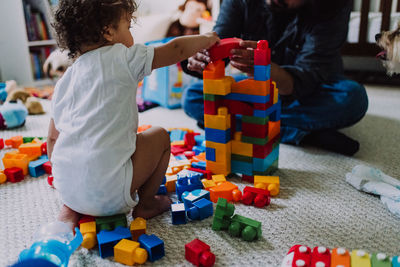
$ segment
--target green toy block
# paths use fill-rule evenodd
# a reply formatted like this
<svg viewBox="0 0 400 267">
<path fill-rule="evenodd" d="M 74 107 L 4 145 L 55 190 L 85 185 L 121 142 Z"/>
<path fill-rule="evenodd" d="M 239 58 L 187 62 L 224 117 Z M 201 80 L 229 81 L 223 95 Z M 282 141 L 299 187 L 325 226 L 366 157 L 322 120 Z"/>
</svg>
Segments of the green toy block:
<svg viewBox="0 0 400 267">
<path fill-rule="evenodd" d="M 392 265 L 390 259 L 386 254 L 382 253 L 378 253 L 376 254 L 372 254 L 371 259 L 371 266 L 374 267 L 391 267 Z"/>
<path fill-rule="evenodd" d="M 243 115 L 242 117 L 242 121 L 248 123 L 250 123 L 262 125 L 266 125 L 269 121 L 269 117 L 261 117 L 247 116 Z"/>
<path fill-rule="evenodd" d="M 23 137 L 23 143 L 29 143 L 33 141 L 34 139 L 34 137 Z"/>
<path fill-rule="evenodd" d="M 261 237 L 262 232 L 261 227 L 261 222 L 239 215 L 235 214 L 232 218 L 231 223 L 228 230 L 230 235 L 237 237 L 241 236 L 242 239 L 246 241 L 252 241 L 257 239 Z"/>
<path fill-rule="evenodd" d="M 268 137 L 264 138 L 262 138 L 250 137 L 242 135 L 241 137 L 241 141 L 245 143 L 247 143 L 259 145 L 263 146 L 268 143 Z"/>
<path fill-rule="evenodd" d="M 261 172 L 257 171 L 254 171 L 253 174 L 256 175 L 267 176 L 273 174 L 278 168 L 278 160 L 279 162 L 278 158 L 277 160 L 273 162 L 271 166 L 266 170 Z"/>
<path fill-rule="evenodd" d="M 228 229 L 229 226 L 231 222 L 231 218 L 234 213 L 235 208 L 233 204 L 227 202 L 227 200 L 219 197 L 215 211 L 213 220 L 212 229 L 217 231 L 219 230 Z"/>
<path fill-rule="evenodd" d="M 203 97 L 204 95 L 204 100 L 210 101 L 214 101 L 222 99 L 220 98 L 222 97 L 218 95 L 208 94 L 204 94 Z"/>
<path fill-rule="evenodd" d="M 100 217 L 96 218 L 96 228 L 97 232 L 100 232 L 102 230 L 112 231 L 113 230 L 117 227 L 119 226 L 123 227 L 127 227 L 127 222 L 126 215 L 124 214 L 118 214 L 116 215 L 104 217 Z"/>
<path fill-rule="evenodd" d="M 246 162 L 252 163 L 253 162 L 253 158 L 252 157 L 242 156 L 244 155 L 231 154 L 231 160 Z"/>
</svg>

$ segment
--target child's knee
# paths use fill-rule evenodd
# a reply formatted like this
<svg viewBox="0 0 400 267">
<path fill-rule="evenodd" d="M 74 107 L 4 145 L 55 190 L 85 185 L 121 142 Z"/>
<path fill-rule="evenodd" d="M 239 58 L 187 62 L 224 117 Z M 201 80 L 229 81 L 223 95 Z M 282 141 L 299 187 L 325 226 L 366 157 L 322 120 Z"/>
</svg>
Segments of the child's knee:
<svg viewBox="0 0 400 267">
<path fill-rule="evenodd" d="M 166 129 L 157 126 L 154 130 L 156 131 L 157 139 L 160 140 L 161 143 L 164 147 L 169 149 L 170 147 L 170 138 L 169 134 Z"/>
</svg>

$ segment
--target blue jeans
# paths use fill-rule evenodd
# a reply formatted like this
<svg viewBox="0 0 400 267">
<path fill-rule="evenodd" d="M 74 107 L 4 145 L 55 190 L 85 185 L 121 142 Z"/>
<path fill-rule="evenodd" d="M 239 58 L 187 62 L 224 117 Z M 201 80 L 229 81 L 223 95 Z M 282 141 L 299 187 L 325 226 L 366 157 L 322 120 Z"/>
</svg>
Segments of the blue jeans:
<svg viewBox="0 0 400 267">
<path fill-rule="evenodd" d="M 350 126 L 362 119 L 366 112 L 368 107 L 368 98 L 364 86 L 354 81 L 343 78 L 339 78 L 334 81 L 321 85 L 318 93 L 300 102 L 297 99 L 287 104 L 283 101 L 281 113 L 281 142 L 299 145 L 304 136 L 311 132 L 321 130 L 334 129 L 338 129 Z M 182 105 L 186 114 L 202 124 L 204 120 L 203 85 L 203 81 L 198 81 L 186 87 L 182 99 Z M 234 77 L 236 81 L 243 79 L 243 75 L 239 77 Z"/>
</svg>

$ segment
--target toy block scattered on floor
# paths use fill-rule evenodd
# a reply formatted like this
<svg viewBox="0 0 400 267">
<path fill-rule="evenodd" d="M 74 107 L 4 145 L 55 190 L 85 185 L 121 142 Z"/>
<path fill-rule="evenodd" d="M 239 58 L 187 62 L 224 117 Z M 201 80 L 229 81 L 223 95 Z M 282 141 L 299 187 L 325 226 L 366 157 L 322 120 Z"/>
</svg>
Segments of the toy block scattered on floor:
<svg viewBox="0 0 400 267">
<path fill-rule="evenodd" d="M 185 256 L 186 260 L 192 263 L 193 265 L 198 266 L 210 267 L 214 265 L 215 261 L 215 256 L 210 250 L 210 246 L 198 239 L 195 239 L 190 242 L 186 244 L 185 245 Z"/>
<path fill-rule="evenodd" d="M 25 154 L 18 153 L 17 151 L 14 151 L 10 152 L 6 152 L 2 160 L 5 168 L 10 168 L 14 167 L 21 168 L 23 172 L 24 176 L 28 174 L 28 170 L 29 160 L 28 156 Z"/>
<path fill-rule="evenodd" d="M 97 217 L 96 220 L 96 226 L 97 232 L 104 230 L 110 231 L 118 227 L 127 227 L 127 222 L 126 215 L 124 214 L 117 214 L 117 215 L 102 217 Z"/>
<path fill-rule="evenodd" d="M 47 161 L 48 163 L 48 159 L 40 159 L 33 161 L 29 162 L 28 169 L 29 167 L 29 174 L 33 177 L 38 177 L 45 174 L 45 170 L 43 166 Z"/>
<path fill-rule="evenodd" d="M 172 224 L 176 225 L 181 224 L 185 224 L 187 223 L 186 212 L 185 208 L 184 203 L 174 203 L 172 204 L 171 205 L 171 212 Z"/>
<path fill-rule="evenodd" d="M 132 238 L 133 241 L 137 241 L 140 235 L 144 234 L 146 233 L 147 225 L 147 221 L 144 219 L 140 217 L 136 217 L 131 223 L 130 226 L 130 230 Z"/>
<path fill-rule="evenodd" d="M 47 181 L 49 185 L 53 188 L 54 188 L 53 181 L 54 183 L 54 177 L 50 175 L 50 176 L 47 177 Z"/>
<path fill-rule="evenodd" d="M 4 139 L 2 138 L 0 138 L 0 149 L 3 149 L 4 147 Z"/>
<path fill-rule="evenodd" d="M 231 217 L 233 216 L 235 209 L 234 205 L 230 203 L 228 203 L 226 199 L 220 198 L 217 203 L 215 211 L 212 225 L 212 229 L 215 230 L 221 230 L 228 229 L 229 226 L 231 222 Z"/>
<path fill-rule="evenodd" d="M 144 234 L 139 237 L 138 241 L 140 244 L 140 246 L 146 250 L 148 254 L 148 260 L 152 262 L 161 259 L 165 254 L 164 247 L 164 243 L 161 239 L 154 235 L 155 234 L 149 235 Z"/>
<path fill-rule="evenodd" d="M 240 201 L 242 197 L 242 193 L 241 192 L 238 188 L 238 186 L 228 181 L 225 181 L 213 187 L 209 188 L 210 194 L 210 200 L 215 203 L 217 203 L 218 199 L 221 198 L 225 199 L 229 202 L 236 202 Z"/>
<path fill-rule="evenodd" d="M 320 246 L 318 247 L 314 247 L 312 253 L 311 266 L 331 266 L 331 254 L 329 249 L 325 247 Z"/>
<path fill-rule="evenodd" d="M 193 205 L 193 203 L 199 200 L 204 198 L 208 200 L 210 200 L 210 192 L 206 190 L 202 189 L 197 189 L 190 192 L 189 191 L 185 191 L 182 195 L 182 199 L 186 210 L 190 209 Z"/>
<path fill-rule="evenodd" d="M 363 250 L 353 250 L 351 253 L 351 266 L 364 267 L 371 267 L 370 255 Z"/>
<path fill-rule="evenodd" d="M 351 262 L 349 251 L 343 248 L 333 248 L 331 254 L 331 265 L 333 266 L 337 266 L 350 267 Z"/>
<path fill-rule="evenodd" d="M 247 241 L 252 241 L 256 240 L 260 238 L 262 234 L 261 226 L 261 222 L 236 214 L 231 218 L 231 223 L 228 230 L 229 234 L 233 236 L 240 237 L 244 240 Z"/>
<path fill-rule="evenodd" d="M 196 189 L 202 189 L 203 185 L 200 180 L 202 176 L 201 174 L 196 174 L 192 173 L 188 175 L 178 175 L 178 178 L 176 182 L 176 193 L 179 200 L 181 200 L 182 193 L 186 191 L 192 191 Z"/>
<path fill-rule="evenodd" d="M 42 147 L 41 147 L 43 143 L 42 142 L 38 142 L 36 143 L 25 143 L 21 145 L 18 147 L 19 153 L 28 155 L 28 156 L 37 158 L 42 155 Z"/>
<path fill-rule="evenodd" d="M 125 239 L 129 239 L 131 238 L 131 234 L 129 229 L 124 227 L 119 226 L 114 229 L 115 230 L 110 231 L 106 230 L 100 230 L 100 231 L 97 235 L 97 239 L 99 247 L 99 252 L 101 257 L 104 258 L 108 257 L 113 256 L 114 251 L 114 247 L 120 240 Z"/>
<path fill-rule="evenodd" d="M 300 266 L 306 267 L 310 267 L 311 265 L 311 257 L 312 255 L 311 250 L 309 247 L 301 245 L 294 245 L 294 246 L 290 248 L 287 254 L 283 260 L 281 267 L 302 267 Z"/>
<path fill-rule="evenodd" d="M 15 136 L 8 139 L 7 139 L 4 141 L 6 146 L 12 146 L 10 147 L 15 148 L 17 149 L 22 143 L 23 145 L 23 137 L 21 136 Z"/>
<path fill-rule="evenodd" d="M 255 176 L 254 177 L 254 186 L 255 188 L 266 189 L 269 191 L 271 196 L 275 196 L 279 194 L 280 184 L 279 177 L 277 176 L 261 176 L 257 175 Z"/>
<path fill-rule="evenodd" d="M 88 249 L 92 249 L 97 244 L 96 227 L 96 222 L 94 221 L 90 221 L 92 222 L 88 222 L 80 223 L 80 230 L 82 234 L 83 238 L 83 242 L 82 242 L 81 246 Z"/>
<path fill-rule="evenodd" d="M 21 168 L 15 167 L 11 167 L 13 168 L 8 168 L 4 169 L 4 173 L 6 176 L 8 181 L 9 181 L 12 183 L 16 183 L 22 181 L 24 178 L 23 170 Z"/>
<path fill-rule="evenodd" d="M 114 260 L 117 262 L 127 265 L 132 266 L 135 264 L 144 264 L 148 258 L 148 254 L 146 250 L 142 248 L 138 247 L 141 245 L 137 242 L 125 239 L 123 239 L 117 243 L 114 247 Z"/>
<path fill-rule="evenodd" d="M 0 184 L 5 183 L 7 180 L 7 176 L 5 175 L 3 170 L 0 170 Z"/>
<path fill-rule="evenodd" d="M 242 202 L 246 205 L 253 205 L 259 208 L 261 208 L 270 204 L 270 193 L 269 191 L 265 189 L 257 188 L 246 186 L 243 191 Z"/>
<path fill-rule="evenodd" d="M 394 256 L 392 259 L 392 267 L 400 267 L 400 256 Z"/>
<path fill-rule="evenodd" d="M 209 217 L 213 215 L 213 203 L 209 200 L 205 198 L 201 198 L 203 199 L 198 200 L 193 203 L 193 206 L 188 209 L 187 210 L 187 216 L 192 220 L 202 220 Z"/>
<path fill-rule="evenodd" d="M 371 255 L 371 266 L 374 267 L 392 267 L 392 264 L 390 259 L 386 254 L 382 253 L 379 253 L 375 254 L 375 253 Z"/>
<path fill-rule="evenodd" d="M 52 166 L 50 161 L 48 161 L 43 164 L 43 168 L 45 171 L 45 173 L 50 174 L 52 174 Z"/>
</svg>

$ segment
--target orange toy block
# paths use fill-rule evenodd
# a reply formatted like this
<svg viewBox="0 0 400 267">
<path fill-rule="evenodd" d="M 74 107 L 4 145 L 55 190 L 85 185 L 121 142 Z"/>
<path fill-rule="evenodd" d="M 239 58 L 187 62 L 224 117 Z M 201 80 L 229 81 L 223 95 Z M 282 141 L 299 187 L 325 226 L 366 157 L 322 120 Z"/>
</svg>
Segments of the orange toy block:
<svg viewBox="0 0 400 267">
<path fill-rule="evenodd" d="M 90 221 L 92 222 L 85 222 L 80 224 L 80 230 L 83 236 L 83 241 L 81 245 L 83 247 L 88 249 L 92 249 L 97 243 L 96 228 L 96 222 L 94 221 Z"/>
<path fill-rule="evenodd" d="M 271 121 L 268 122 L 268 140 L 272 140 L 275 137 L 280 133 L 280 127 L 281 123 L 280 120 L 275 122 Z"/>
<path fill-rule="evenodd" d="M 279 194 L 280 183 L 279 178 L 278 176 L 261 176 L 255 175 L 254 178 L 254 186 L 255 188 L 266 189 L 269 191 L 271 196 L 275 196 Z"/>
<path fill-rule="evenodd" d="M 215 162 L 224 164 L 228 162 L 230 162 L 231 158 L 232 151 L 231 146 L 231 141 L 230 141 L 225 144 L 218 143 L 206 140 L 206 147 L 215 149 Z M 221 172 L 217 172 L 211 171 L 214 173 L 223 173 Z"/>
<path fill-rule="evenodd" d="M 235 82 L 234 78 L 230 76 L 226 76 L 221 79 L 217 79 L 213 80 L 214 79 L 208 79 L 204 80 L 203 92 L 206 94 L 220 95 L 224 95 L 224 96 L 230 93 L 231 93 L 231 87 Z"/>
<path fill-rule="evenodd" d="M 177 146 L 185 146 L 185 144 L 184 140 L 181 140 L 177 141 L 171 142 L 171 147 L 172 145 Z"/>
<path fill-rule="evenodd" d="M 225 75 L 225 62 L 222 60 L 217 60 L 219 61 L 212 62 L 207 65 L 203 72 L 203 78 L 204 80 L 209 79 L 222 79 Z"/>
<path fill-rule="evenodd" d="M 17 167 L 22 169 L 24 175 L 27 175 L 28 173 L 28 169 L 29 161 L 30 161 L 27 155 L 25 154 L 21 154 L 16 151 L 11 151 L 13 152 L 7 152 L 4 156 L 2 160 L 3 162 L 4 168 L 8 168 Z"/>
<path fill-rule="evenodd" d="M 177 175 L 167 175 L 166 177 L 166 181 L 165 185 L 167 189 L 168 192 L 175 192 L 176 188 Z"/>
<path fill-rule="evenodd" d="M 225 175 L 219 174 L 217 175 L 212 175 L 212 181 L 217 185 L 222 184 L 220 183 L 226 182 L 226 178 Z"/>
<path fill-rule="evenodd" d="M 231 91 L 232 93 L 236 93 L 250 95 L 257 95 L 262 96 L 269 95 L 270 89 L 270 81 L 257 81 L 253 79 L 246 79 L 244 80 L 243 80 L 233 84 L 232 87 Z"/>
<path fill-rule="evenodd" d="M 218 185 L 209 189 L 210 193 L 210 200 L 215 203 L 218 201 L 218 198 L 223 198 L 230 202 L 236 202 L 241 200 L 242 194 L 240 190 L 239 191 L 238 186 L 230 182 L 226 181 L 226 182 L 221 183 Z"/>
<path fill-rule="evenodd" d="M 276 85 L 276 82 L 272 81 L 274 91 L 274 95 L 273 104 L 276 104 L 278 101 L 279 97 L 279 93 L 278 89 Z"/>
<path fill-rule="evenodd" d="M 145 234 L 146 232 L 147 227 L 147 223 L 146 220 L 140 217 L 136 217 L 131 223 L 130 226 L 130 231 L 132 236 L 132 240 L 137 241 L 140 235 Z"/>
<path fill-rule="evenodd" d="M 209 191 L 209 189 L 216 186 L 216 183 L 212 180 L 204 179 L 200 180 L 202 181 L 204 188 L 204 189 Z"/>
<path fill-rule="evenodd" d="M 351 260 L 349 252 L 346 249 L 342 248 L 335 248 L 332 250 L 331 257 L 331 266 L 337 266 L 350 267 L 351 265 Z"/>
<path fill-rule="evenodd" d="M 220 163 L 206 160 L 206 169 L 212 172 L 213 173 L 218 173 L 222 174 L 227 175 L 231 172 L 231 163 L 230 159 L 229 161 L 225 163 Z"/>
<path fill-rule="evenodd" d="M 204 114 L 204 126 L 207 128 L 217 129 L 222 130 L 226 130 L 230 128 L 231 128 L 231 118 L 229 113 L 228 115 L 228 109 L 225 107 L 221 107 L 219 108 L 218 109 L 218 115 L 214 115 Z"/>
<path fill-rule="evenodd" d="M 22 143 L 23 145 L 23 137 L 21 136 L 15 136 L 8 139 L 7 139 L 4 141 L 6 146 L 11 146 L 13 148 L 18 148 Z"/>
<path fill-rule="evenodd" d="M 42 154 L 42 150 L 41 148 L 42 142 L 34 142 L 30 143 L 27 143 L 20 145 L 18 149 L 20 153 L 28 155 L 28 157 L 32 158 L 36 158 L 41 156 Z"/>
<path fill-rule="evenodd" d="M 241 132 L 235 132 L 234 136 L 234 140 L 231 141 L 232 145 L 232 154 L 235 154 L 249 157 L 253 157 L 253 144 L 241 142 Z"/>
<path fill-rule="evenodd" d="M 0 170 L 0 184 L 4 183 L 8 180 L 7 179 L 6 175 L 5 175 L 3 170 Z"/>
<path fill-rule="evenodd" d="M 145 263 L 148 257 L 148 254 L 146 250 L 142 248 L 140 248 L 140 244 L 137 242 L 125 239 L 123 239 L 117 243 L 114 247 L 114 260 L 117 262 L 127 265 L 132 266 L 136 263 L 141 264 Z"/>
<path fill-rule="evenodd" d="M 197 155 L 198 156 L 193 156 L 192 159 L 193 161 L 197 162 L 201 161 L 205 161 L 206 159 L 206 157 L 205 152 L 203 152 Z"/>
</svg>

